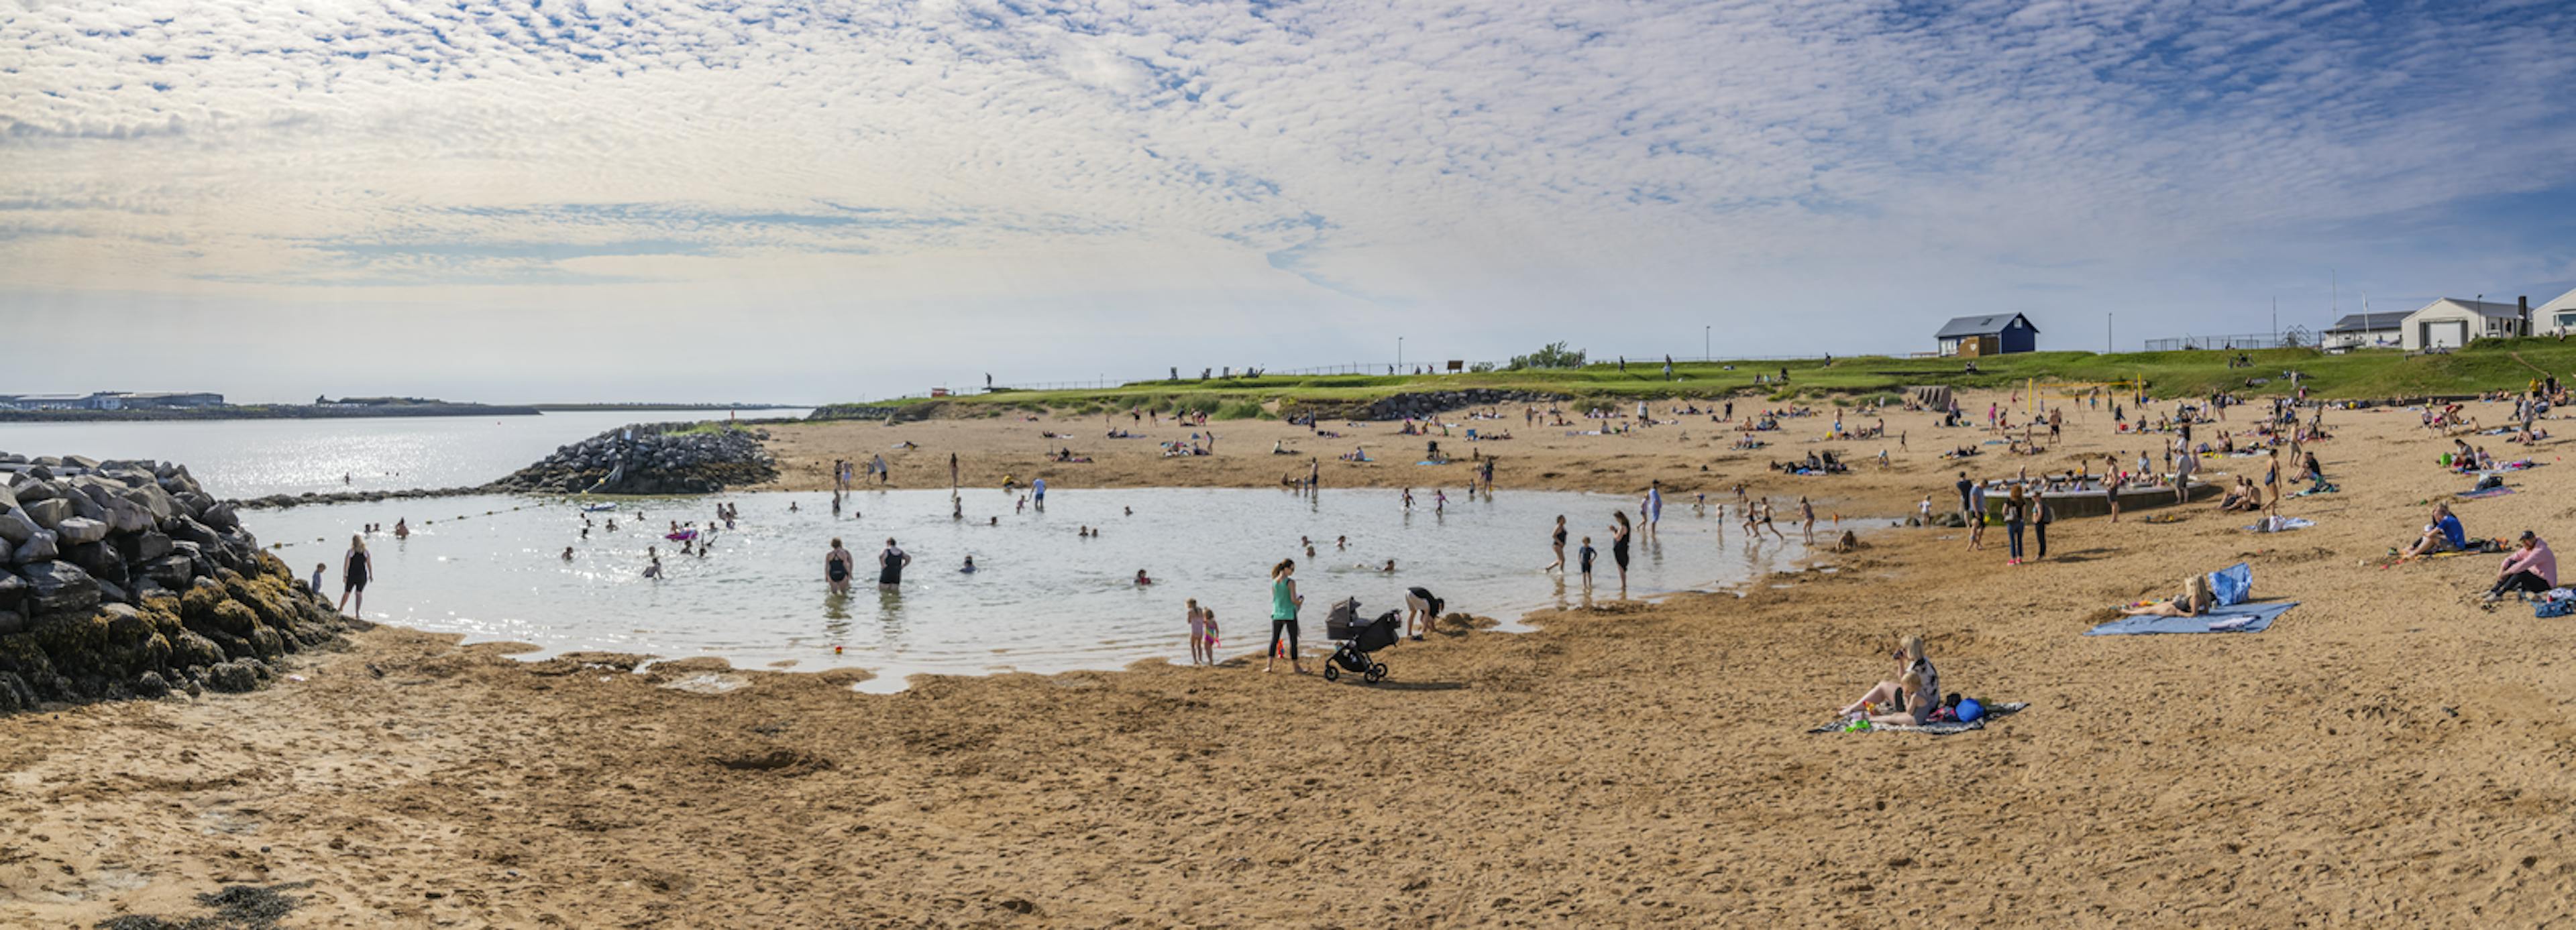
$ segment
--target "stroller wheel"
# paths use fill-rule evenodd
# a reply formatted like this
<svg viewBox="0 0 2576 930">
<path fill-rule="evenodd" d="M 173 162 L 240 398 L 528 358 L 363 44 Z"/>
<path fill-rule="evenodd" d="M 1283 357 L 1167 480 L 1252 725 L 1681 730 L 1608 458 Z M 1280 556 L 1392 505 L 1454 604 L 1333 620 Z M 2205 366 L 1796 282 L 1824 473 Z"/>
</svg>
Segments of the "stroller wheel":
<svg viewBox="0 0 2576 930">
<path fill-rule="evenodd" d="M 1337 681 L 1340 676 L 1339 669 L 1328 661 L 1324 665 L 1322 674 L 1326 681 Z"/>
<path fill-rule="evenodd" d="M 1387 667 L 1382 663 L 1374 663 L 1364 674 L 1364 679 L 1367 683 L 1374 684 L 1383 680 L 1387 673 Z"/>
</svg>

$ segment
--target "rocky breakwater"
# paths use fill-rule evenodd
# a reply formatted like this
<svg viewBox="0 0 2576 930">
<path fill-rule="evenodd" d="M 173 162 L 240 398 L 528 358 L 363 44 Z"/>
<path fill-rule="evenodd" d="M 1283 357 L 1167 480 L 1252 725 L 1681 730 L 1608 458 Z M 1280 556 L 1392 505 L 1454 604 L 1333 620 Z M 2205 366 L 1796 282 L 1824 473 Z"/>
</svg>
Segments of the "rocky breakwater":
<svg viewBox="0 0 2576 930">
<path fill-rule="evenodd" d="M 774 460 L 764 447 L 767 431 L 710 424 L 634 424 L 559 448 L 553 455 L 484 488 L 492 492 L 654 495 L 718 493 L 729 487 L 767 482 L 778 476 Z"/>
<path fill-rule="evenodd" d="M 0 616 L 0 714 L 48 703 L 165 696 L 175 690 L 248 691 L 272 677 L 282 656 L 329 641 L 345 628 L 338 615 L 274 556 L 263 552 L 229 505 L 207 496 L 184 467 L 167 463 L 102 461 L 75 456 L 35 458 L 0 453 Z"/>
</svg>

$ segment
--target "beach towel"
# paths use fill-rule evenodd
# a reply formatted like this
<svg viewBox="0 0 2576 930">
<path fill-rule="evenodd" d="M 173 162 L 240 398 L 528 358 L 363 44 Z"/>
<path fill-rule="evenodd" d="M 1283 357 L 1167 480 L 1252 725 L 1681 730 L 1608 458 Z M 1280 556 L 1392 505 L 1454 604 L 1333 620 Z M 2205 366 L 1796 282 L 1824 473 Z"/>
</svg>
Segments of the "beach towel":
<svg viewBox="0 0 2576 930">
<path fill-rule="evenodd" d="M 2217 598 L 2217 606 L 2226 607 L 2244 603 L 2249 597 L 2251 578 L 2250 565 L 2241 562 L 2228 568 L 2210 574 L 2209 579 L 2214 593 Z"/>
<path fill-rule="evenodd" d="M 2299 491 L 2293 492 L 2288 496 L 2299 497 L 2305 497 L 2323 494 L 2338 493 L 2340 488 L 2330 483 L 2321 482 Z"/>
<path fill-rule="evenodd" d="M 2298 602 L 2257 602 L 2213 609 L 2200 617 L 2174 617 L 2146 616 L 2124 617 L 2098 625 L 2083 634 L 2089 636 L 2208 633 L 2255 633 L 2264 631 L 2283 613 L 2296 606 Z"/>
<path fill-rule="evenodd" d="M 2246 531 L 2261 533 L 2271 533 L 2284 532 L 2312 527 L 2315 525 L 2313 521 L 2302 518 L 2288 517 L 2271 517 L 2256 524 L 2244 527 Z"/>
<path fill-rule="evenodd" d="M 2464 492 L 2455 495 L 2459 500 L 2470 500 L 2491 498 L 2515 493 L 2515 489 L 2508 487 L 2492 487 L 2483 489 Z"/>
<path fill-rule="evenodd" d="M 1945 721 L 1922 725 L 1899 725 L 1873 724 L 1869 730 L 1861 731 L 1846 730 L 1847 723 L 1840 719 L 1809 729 L 1807 733 L 1832 733 L 1855 732 L 1878 733 L 1921 733 L 1935 735 L 1943 735 L 1983 729 L 1988 721 L 2015 713 L 2029 706 L 2027 702 L 1985 704 L 1983 716 L 1973 721 Z"/>
</svg>

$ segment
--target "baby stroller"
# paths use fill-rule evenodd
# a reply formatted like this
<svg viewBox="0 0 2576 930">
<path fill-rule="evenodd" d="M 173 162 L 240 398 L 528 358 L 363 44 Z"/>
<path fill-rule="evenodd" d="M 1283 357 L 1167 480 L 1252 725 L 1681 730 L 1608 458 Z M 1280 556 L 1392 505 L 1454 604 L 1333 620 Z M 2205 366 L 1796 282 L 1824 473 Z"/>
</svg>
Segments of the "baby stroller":
<svg viewBox="0 0 2576 930">
<path fill-rule="evenodd" d="M 1389 611 L 1373 619 L 1360 619 L 1358 601 L 1354 598 L 1335 603 L 1329 612 L 1326 624 L 1327 637 L 1340 643 L 1324 663 L 1323 674 L 1326 681 L 1337 681 L 1343 669 L 1359 673 L 1365 682 L 1375 685 L 1386 676 L 1388 667 L 1371 659 L 1372 652 L 1392 646 L 1399 639 L 1400 613 Z"/>
</svg>

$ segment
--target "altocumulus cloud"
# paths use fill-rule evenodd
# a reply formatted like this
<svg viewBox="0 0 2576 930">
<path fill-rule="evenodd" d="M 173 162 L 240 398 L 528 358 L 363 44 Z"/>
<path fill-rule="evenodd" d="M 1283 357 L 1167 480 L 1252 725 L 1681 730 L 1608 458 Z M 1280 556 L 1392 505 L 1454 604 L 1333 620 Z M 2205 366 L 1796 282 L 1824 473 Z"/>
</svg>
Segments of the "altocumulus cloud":
<svg viewBox="0 0 2576 930">
<path fill-rule="evenodd" d="M 1435 307 L 1452 298 L 1662 300 L 1741 272 L 1830 270 L 1829 254 L 1916 267 L 2048 267 L 2112 254 L 2167 253 L 2576 182 L 2576 7 L 2554 3 L 2377 4 L 2346 0 L 2042 0 L 2038 2 L 1115 2 L 721 3 L 482 0 L 452 2 L 11 1 L 0 7 L 0 285 L 16 288 L 233 288 L 262 296 L 338 286 L 567 285 L 713 279 L 820 257 L 1025 256 L 1084 250 L 1243 254 L 1247 267 L 1331 305 Z M 1562 291 L 1520 286 L 1544 271 Z"/>
</svg>

